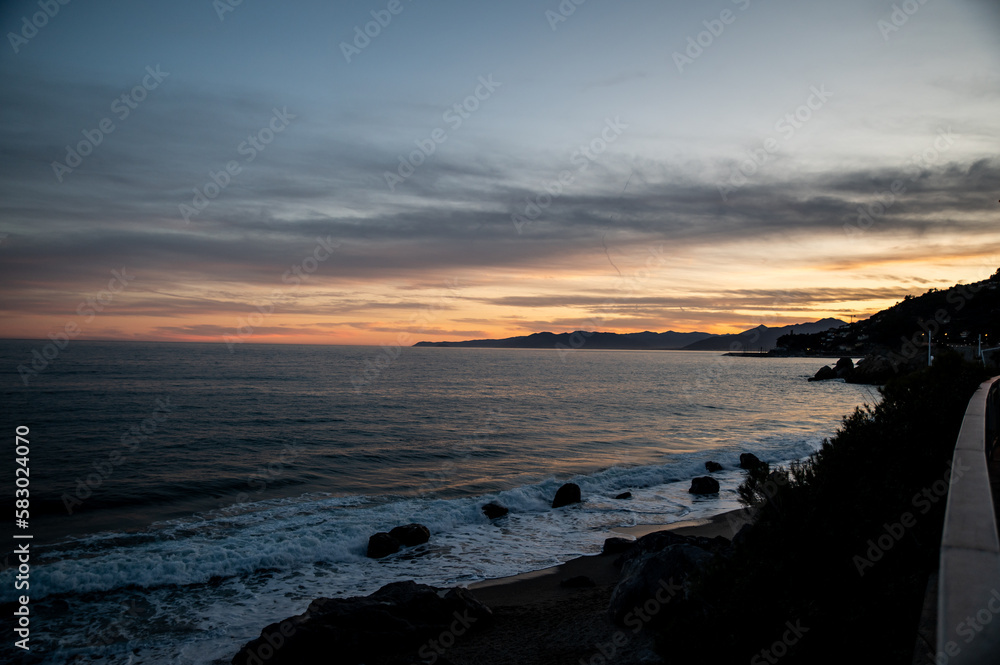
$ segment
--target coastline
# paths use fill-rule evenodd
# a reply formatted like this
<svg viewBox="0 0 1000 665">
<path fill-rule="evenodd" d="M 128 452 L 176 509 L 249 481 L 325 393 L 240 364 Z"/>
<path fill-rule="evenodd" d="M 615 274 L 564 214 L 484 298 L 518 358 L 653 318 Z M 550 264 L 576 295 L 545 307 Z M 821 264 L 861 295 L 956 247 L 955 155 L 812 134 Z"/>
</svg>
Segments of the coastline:
<svg viewBox="0 0 1000 665">
<path fill-rule="evenodd" d="M 652 655 L 652 639 L 643 633 L 617 627 L 609 620 L 607 612 L 611 594 L 619 578 L 619 569 L 614 565 L 617 555 L 598 554 L 578 557 L 559 565 L 532 572 L 475 583 L 468 586 L 473 595 L 493 610 L 494 621 L 492 626 L 463 637 L 443 653 L 440 662 L 482 665 L 510 665 L 531 662 L 570 663 L 614 662 L 623 664 L 647 662 Z M 731 539 L 737 529 L 751 519 L 749 510 L 744 508 L 725 512 L 706 519 L 684 521 L 663 525 L 648 525 L 613 529 L 607 536 L 629 535 L 637 537 L 660 531 L 672 531 L 684 536 L 725 537 Z M 594 586 L 564 587 L 560 582 L 581 576 L 589 578 Z"/>
</svg>

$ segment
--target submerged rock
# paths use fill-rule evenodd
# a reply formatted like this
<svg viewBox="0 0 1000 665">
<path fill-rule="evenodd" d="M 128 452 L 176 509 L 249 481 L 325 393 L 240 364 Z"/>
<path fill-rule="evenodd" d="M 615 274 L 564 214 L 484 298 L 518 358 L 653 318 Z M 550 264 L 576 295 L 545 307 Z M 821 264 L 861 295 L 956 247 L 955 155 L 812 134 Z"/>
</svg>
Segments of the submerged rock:
<svg viewBox="0 0 1000 665">
<path fill-rule="evenodd" d="M 401 543 L 387 532 L 380 532 L 371 536 L 369 540 L 367 549 L 366 556 L 370 558 L 381 558 L 400 551 Z"/>
<path fill-rule="evenodd" d="M 706 461 L 705 464 L 706 470 L 711 473 L 722 471 L 723 469 L 722 465 L 714 461 Z"/>
<path fill-rule="evenodd" d="M 401 544 L 405 546 L 416 546 L 428 542 L 430 535 L 429 529 L 425 526 L 417 523 L 414 523 L 402 526 L 398 526 L 389 531 L 389 535 Z"/>
<path fill-rule="evenodd" d="M 693 478 L 689 492 L 693 494 L 716 494 L 719 492 L 720 488 L 718 481 L 711 477 L 706 476 Z"/>
<path fill-rule="evenodd" d="M 260 637 L 246 644 L 230 662 L 234 665 L 304 665 L 336 663 L 410 663 L 426 657 L 420 650 L 447 632 L 456 640 L 468 632 L 487 627 L 492 621 L 492 611 L 464 588 L 453 588 L 447 591 L 409 581 L 388 584 L 369 596 L 336 599 L 322 598 L 313 601 L 305 613 L 268 626 L 262 632 Z"/>
<path fill-rule="evenodd" d="M 495 502 L 491 502 L 482 506 L 482 511 L 487 518 L 492 520 L 500 518 L 505 516 L 509 513 L 509 509 Z"/>
<path fill-rule="evenodd" d="M 615 496 L 615 499 L 622 500 L 629 499 L 633 498 L 631 492 L 627 491 L 626 491 Z"/>
<path fill-rule="evenodd" d="M 564 506 L 581 502 L 582 500 L 580 487 L 574 483 L 567 483 L 559 488 L 552 503 L 552 508 L 558 508 Z"/>
</svg>

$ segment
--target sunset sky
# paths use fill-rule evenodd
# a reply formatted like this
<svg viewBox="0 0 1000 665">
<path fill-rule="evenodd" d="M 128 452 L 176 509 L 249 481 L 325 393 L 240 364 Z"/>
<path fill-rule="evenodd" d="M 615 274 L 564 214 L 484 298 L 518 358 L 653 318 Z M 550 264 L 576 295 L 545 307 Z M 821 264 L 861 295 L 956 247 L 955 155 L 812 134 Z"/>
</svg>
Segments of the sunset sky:
<svg viewBox="0 0 1000 665">
<path fill-rule="evenodd" d="M 0 338 L 43 338 L 76 324 L 80 339 L 112 339 L 370 344 L 512 336 L 547 330 L 736 332 L 751 327 L 866 315 L 926 289 L 987 278 L 1000 265 L 1000 4 L 993 0 L 795 2 L 751 0 L 700 2 L 572 0 L 486 2 L 413 0 L 311 1 L 56 2 L 0 3 L 0 307 Z"/>
</svg>

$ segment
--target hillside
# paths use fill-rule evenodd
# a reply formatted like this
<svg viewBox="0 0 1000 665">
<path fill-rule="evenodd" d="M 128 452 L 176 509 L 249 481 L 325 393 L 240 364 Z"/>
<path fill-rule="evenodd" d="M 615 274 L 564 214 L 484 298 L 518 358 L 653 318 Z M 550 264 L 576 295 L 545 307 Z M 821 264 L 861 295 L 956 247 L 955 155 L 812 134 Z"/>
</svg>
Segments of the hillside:
<svg viewBox="0 0 1000 665">
<path fill-rule="evenodd" d="M 701 340 L 684 347 L 684 350 L 723 351 L 740 353 L 762 351 L 769 351 L 778 345 L 778 339 L 785 335 L 793 333 L 798 334 L 819 334 L 846 324 L 843 320 L 828 318 L 818 321 L 775 328 L 771 328 L 763 325 L 737 334 L 720 335 Z"/>
<path fill-rule="evenodd" d="M 1000 346 L 1000 269 L 988 279 L 970 284 L 959 284 L 946 289 L 931 289 L 920 296 L 906 296 L 903 301 L 866 319 L 832 330 L 808 334 L 792 333 L 779 338 L 773 355 L 813 355 L 820 356 L 843 355 L 860 356 L 872 353 L 886 355 L 891 362 L 894 356 L 910 359 L 926 348 L 926 334 L 930 333 L 934 346 L 945 345 L 971 353 L 981 339 L 983 348 Z"/>
<path fill-rule="evenodd" d="M 544 332 L 523 336 L 500 339 L 473 340 L 456 342 L 418 342 L 414 346 L 482 348 L 527 348 L 531 349 L 552 348 L 577 348 L 631 350 L 666 350 L 679 349 L 694 342 L 711 337 L 711 333 L 697 332 L 679 332 L 669 331 L 660 333 L 648 332 L 620 334 L 616 333 L 577 331 L 573 333 L 560 333 Z"/>
</svg>

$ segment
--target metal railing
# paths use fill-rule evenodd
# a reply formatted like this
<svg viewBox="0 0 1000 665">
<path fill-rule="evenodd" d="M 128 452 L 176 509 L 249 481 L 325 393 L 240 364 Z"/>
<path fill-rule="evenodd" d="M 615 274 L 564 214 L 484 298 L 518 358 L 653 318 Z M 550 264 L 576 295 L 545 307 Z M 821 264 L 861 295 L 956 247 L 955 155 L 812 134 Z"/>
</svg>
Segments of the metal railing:
<svg viewBox="0 0 1000 665">
<path fill-rule="evenodd" d="M 952 665 L 995 665 L 1000 662 L 1000 540 L 988 472 L 990 455 L 997 444 L 998 418 L 1000 414 L 1000 375 L 983 383 L 969 402 L 956 445 L 952 465 L 952 481 L 948 496 L 940 556 L 937 627 L 937 662 Z"/>
</svg>

